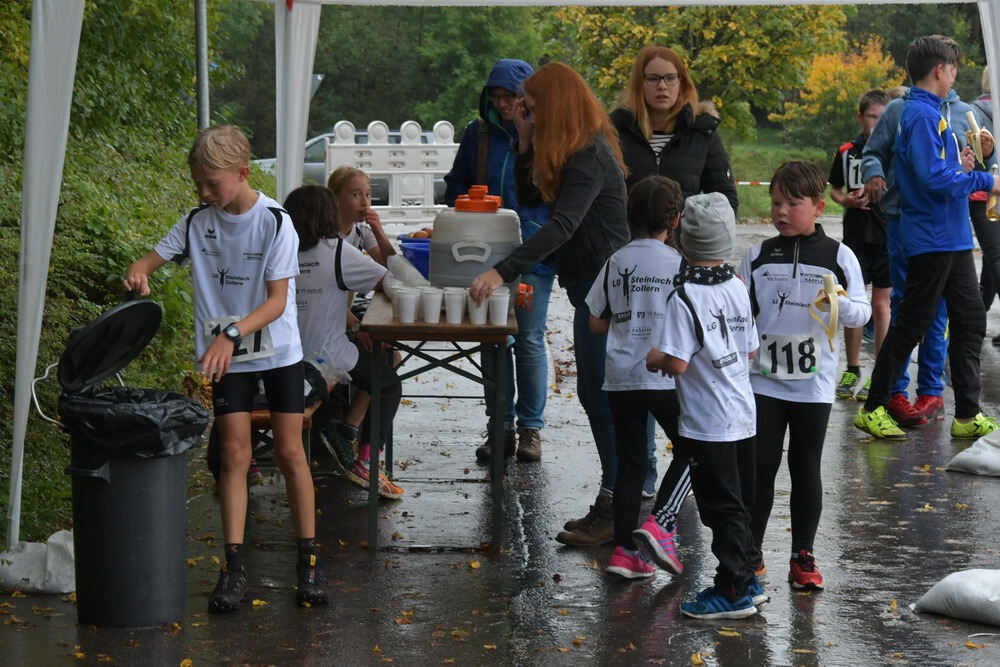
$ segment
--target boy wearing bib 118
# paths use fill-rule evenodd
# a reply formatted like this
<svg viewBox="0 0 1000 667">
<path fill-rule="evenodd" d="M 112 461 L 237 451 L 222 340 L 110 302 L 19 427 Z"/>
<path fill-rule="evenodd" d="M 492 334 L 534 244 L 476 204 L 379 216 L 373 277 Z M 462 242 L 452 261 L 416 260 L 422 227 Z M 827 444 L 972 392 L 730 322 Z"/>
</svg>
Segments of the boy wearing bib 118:
<svg viewBox="0 0 1000 667">
<path fill-rule="evenodd" d="M 298 273 L 298 240 L 288 213 L 269 197 L 251 189 L 248 182 L 250 147 L 246 136 L 234 126 L 214 126 L 201 130 L 187 158 L 200 205 L 181 218 L 148 255 L 130 265 L 123 285 L 143 297 L 150 293 L 148 277 L 170 260 L 180 264 L 190 261 L 195 311 L 195 349 L 201 371 L 212 381 L 214 414 L 222 445 L 219 495 L 226 561 L 209 601 L 209 611 L 217 613 L 237 611 L 248 590 L 243 543 L 248 502 L 247 475 L 252 455 L 250 411 L 259 380 L 263 381 L 271 416 L 275 460 L 284 477 L 298 544 L 297 601 L 305 607 L 327 602 L 326 582 L 319 570 L 315 536 L 315 509 L 314 486 L 302 442 L 304 371 L 295 302 L 294 278 Z"/>
<path fill-rule="evenodd" d="M 760 550 L 774 499 L 774 483 L 781 461 L 785 432 L 789 430 L 788 459 L 791 481 L 792 554 L 788 579 L 796 589 L 822 589 L 824 584 L 813 557 L 813 544 L 822 507 L 821 456 L 834 393 L 838 354 L 836 346 L 838 324 L 845 327 L 862 327 L 871 313 L 859 262 L 849 247 L 825 235 L 816 221 L 825 207 L 826 178 L 813 163 L 795 161 L 782 164 L 771 179 L 771 219 L 779 234 L 748 249 L 738 272 L 749 288 L 752 307 L 760 338 L 760 349 L 751 369 L 751 383 L 755 396 L 757 412 L 756 498 L 751 508 L 751 526 L 756 547 Z M 831 273 L 841 289 L 838 296 L 839 323 L 830 322 L 828 313 L 820 323 L 809 311 L 819 292 L 821 310 L 831 310 L 824 289 L 824 276 Z M 763 563 L 759 564 L 757 574 L 764 574 Z M 831 325 L 828 336 L 823 326 Z"/>
</svg>

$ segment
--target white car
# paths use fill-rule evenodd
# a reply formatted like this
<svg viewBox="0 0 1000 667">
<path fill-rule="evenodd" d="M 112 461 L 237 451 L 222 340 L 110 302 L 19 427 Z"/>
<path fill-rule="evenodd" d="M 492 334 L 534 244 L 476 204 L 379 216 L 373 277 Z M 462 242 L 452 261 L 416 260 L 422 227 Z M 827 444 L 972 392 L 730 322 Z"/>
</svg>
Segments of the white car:
<svg viewBox="0 0 1000 667">
<path fill-rule="evenodd" d="M 305 142 L 303 177 L 303 184 L 325 184 L 326 170 L 324 148 L 324 139 L 332 140 L 335 135 L 331 132 L 319 135 L 309 139 Z M 372 203 L 375 207 L 388 205 L 388 179 L 376 177 L 372 179 Z M 276 158 L 252 160 L 266 173 L 275 174 Z M 435 182 L 435 204 L 444 204 L 445 183 L 439 177 Z M 390 131 L 388 135 L 388 143 L 393 144 L 402 143 L 399 131 Z M 355 133 L 355 141 L 358 145 L 367 143 L 367 132 L 362 130 Z M 434 132 L 424 131 L 421 137 L 421 143 L 434 143 Z"/>
</svg>

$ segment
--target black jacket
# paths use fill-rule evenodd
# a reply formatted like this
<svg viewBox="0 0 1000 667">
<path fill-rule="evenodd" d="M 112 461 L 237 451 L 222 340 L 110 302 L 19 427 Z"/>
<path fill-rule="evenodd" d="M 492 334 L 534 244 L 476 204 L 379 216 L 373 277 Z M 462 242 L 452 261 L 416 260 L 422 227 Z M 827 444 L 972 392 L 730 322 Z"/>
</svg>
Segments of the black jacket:
<svg viewBox="0 0 1000 667">
<path fill-rule="evenodd" d="M 626 220 L 626 188 L 622 172 L 610 147 L 602 136 L 598 135 L 594 142 L 569 157 L 563 170 L 560 190 L 552 208 L 550 220 L 510 255 L 494 267 L 505 280 L 509 281 L 549 255 L 553 255 L 560 284 L 565 287 L 584 281 L 592 281 L 610 255 L 629 241 L 630 235 Z M 515 178 L 518 200 L 523 205 L 530 206 L 542 203 L 540 194 L 532 182 L 530 168 L 533 152 L 529 150 L 525 155 L 518 155 L 515 164 Z"/>
<path fill-rule="evenodd" d="M 635 120 L 633 112 L 624 108 L 618 108 L 609 115 L 619 134 L 623 156 L 630 173 L 627 180 L 628 189 L 647 175 L 660 174 L 679 183 L 685 197 L 700 193 L 719 192 L 726 196 L 735 212 L 738 206 L 738 200 L 727 153 L 716 130 L 719 120 L 711 103 L 699 103 L 697 116 L 687 104 L 678 117 L 674 135 L 657 158 Z"/>
</svg>

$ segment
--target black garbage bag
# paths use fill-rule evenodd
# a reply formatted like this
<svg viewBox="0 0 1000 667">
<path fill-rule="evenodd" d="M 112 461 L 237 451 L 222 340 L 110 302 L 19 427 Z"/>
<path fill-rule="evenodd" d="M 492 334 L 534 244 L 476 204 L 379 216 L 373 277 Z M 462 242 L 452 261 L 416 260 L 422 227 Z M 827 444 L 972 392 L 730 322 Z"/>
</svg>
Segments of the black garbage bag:
<svg viewBox="0 0 1000 667">
<path fill-rule="evenodd" d="M 63 427 L 74 437 L 86 444 L 120 454 L 128 454 L 143 458 L 170 456 L 184 452 L 196 443 L 209 422 L 207 411 L 197 402 L 181 394 L 158 390 L 112 386 L 91 389 L 78 393 L 64 393 L 60 396 L 58 409 Z"/>
</svg>

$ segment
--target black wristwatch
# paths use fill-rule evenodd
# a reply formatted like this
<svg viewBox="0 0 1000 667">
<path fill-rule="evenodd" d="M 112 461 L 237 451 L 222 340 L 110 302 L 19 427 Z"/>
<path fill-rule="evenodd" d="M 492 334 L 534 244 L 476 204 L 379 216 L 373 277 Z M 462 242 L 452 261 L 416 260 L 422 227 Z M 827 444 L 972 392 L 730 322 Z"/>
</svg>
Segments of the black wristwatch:
<svg viewBox="0 0 1000 667">
<path fill-rule="evenodd" d="M 230 324 L 222 331 L 225 337 L 234 343 L 234 349 L 239 348 L 242 341 L 242 337 L 236 324 Z"/>
</svg>

